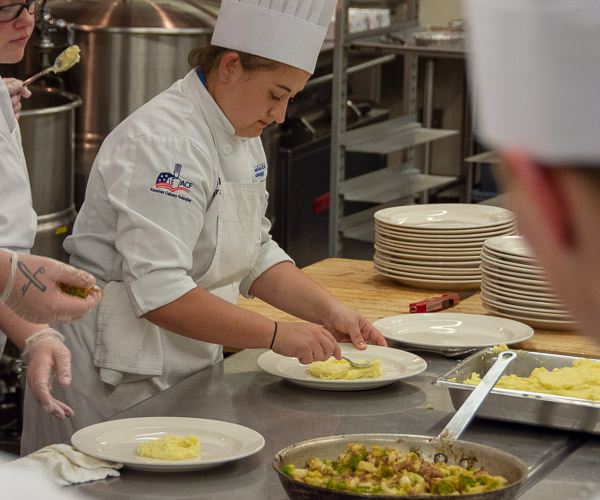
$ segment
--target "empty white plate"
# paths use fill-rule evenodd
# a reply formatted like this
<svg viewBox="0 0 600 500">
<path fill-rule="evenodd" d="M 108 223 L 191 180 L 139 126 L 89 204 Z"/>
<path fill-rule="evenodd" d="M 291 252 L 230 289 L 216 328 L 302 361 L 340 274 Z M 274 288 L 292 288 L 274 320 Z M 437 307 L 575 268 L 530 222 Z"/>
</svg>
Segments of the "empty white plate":
<svg viewBox="0 0 600 500">
<path fill-rule="evenodd" d="M 534 332 L 532 328 L 525 324 L 507 319 L 484 315 L 451 313 L 422 313 L 418 314 L 407 314 L 383 318 L 374 322 L 374 326 L 379 329 L 382 334 L 386 339 L 398 342 L 421 349 L 432 348 L 438 350 L 442 348 L 481 348 L 501 344 L 510 344 L 524 341 L 533 336 Z"/>
</svg>

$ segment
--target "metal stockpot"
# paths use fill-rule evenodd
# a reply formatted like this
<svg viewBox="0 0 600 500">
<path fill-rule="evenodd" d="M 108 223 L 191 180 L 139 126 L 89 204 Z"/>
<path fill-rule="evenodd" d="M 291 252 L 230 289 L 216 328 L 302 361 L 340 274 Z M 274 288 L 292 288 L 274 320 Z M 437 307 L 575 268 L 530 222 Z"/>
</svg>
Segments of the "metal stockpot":
<svg viewBox="0 0 600 500">
<path fill-rule="evenodd" d="M 21 101 L 23 107 L 19 121 L 24 152 L 28 168 L 32 192 L 33 206 L 38 216 L 38 226 L 32 253 L 51 257 L 67 262 L 67 255 L 62 246 L 65 237 L 71 232 L 76 213 L 74 198 L 75 110 L 83 103 L 78 96 L 55 88 L 30 87 L 33 96 Z"/>
<path fill-rule="evenodd" d="M 76 143 L 75 199 L 78 208 L 83 201 L 88 176 L 94 159 L 104 138 L 121 121 L 137 108 L 181 78 L 189 71 L 187 60 L 188 53 L 194 47 L 209 44 L 220 3 L 167 0 L 49 0 L 42 25 L 42 45 L 52 45 L 56 55 L 68 45 L 75 44 L 81 48 L 81 62 L 63 75 L 65 88 L 81 96 L 83 103 L 78 112 Z"/>
</svg>

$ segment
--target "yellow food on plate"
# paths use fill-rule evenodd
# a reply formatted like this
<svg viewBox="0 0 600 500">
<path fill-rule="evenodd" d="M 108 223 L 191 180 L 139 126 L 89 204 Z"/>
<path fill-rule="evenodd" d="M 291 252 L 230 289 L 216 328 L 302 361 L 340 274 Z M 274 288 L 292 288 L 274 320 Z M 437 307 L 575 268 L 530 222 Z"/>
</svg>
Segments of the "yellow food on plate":
<svg viewBox="0 0 600 500">
<path fill-rule="evenodd" d="M 368 361 L 373 361 L 372 365 L 364 368 L 352 367 L 348 361 L 333 359 L 322 362 L 314 362 L 309 365 L 308 370 L 309 374 L 314 377 L 326 380 L 353 380 L 369 378 L 380 378 L 382 375 L 382 359 L 375 358 Z"/>
<path fill-rule="evenodd" d="M 199 437 L 192 435 L 183 436 L 167 435 L 162 438 L 139 444 L 137 452 L 139 456 L 174 461 L 194 458 L 198 457 L 200 450 L 200 446 Z"/>
<path fill-rule="evenodd" d="M 502 376 L 494 387 L 517 390 L 527 392 L 542 393 L 591 400 L 600 401 L 600 363 L 590 359 L 580 359 L 574 361 L 572 366 L 549 370 L 543 367 L 535 368 L 528 377 L 520 377 L 514 374 Z M 474 372 L 463 383 L 477 386 L 481 379 L 479 374 Z"/>
</svg>

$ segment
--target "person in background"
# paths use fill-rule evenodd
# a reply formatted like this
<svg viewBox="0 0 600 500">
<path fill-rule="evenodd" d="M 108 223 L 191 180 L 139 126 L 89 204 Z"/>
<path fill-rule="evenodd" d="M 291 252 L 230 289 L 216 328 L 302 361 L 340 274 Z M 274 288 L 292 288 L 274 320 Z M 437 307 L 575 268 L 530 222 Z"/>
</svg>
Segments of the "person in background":
<svg viewBox="0 0 600 500">
<path fill-rule="evenodd" d="M 101 297 L 100 291 L 93 291 L 85 300 L 65 294 L 55 285 L 58 280 L 74 286 L 93 287 L 95 280 L 93 276 L 51 259 L 26 254 L 32 248 L 37 227 L 37 216 L 33 209 L 29 181 L 17 118 L 21 107 L 20 98 L 29 94 L 18 79 L 0 79 L 0 192 L 0 250 L 0 272 L 0 328 L 22 352 L 23 358 L 28 362 L 27 379 L 31 393 L 47 412 L 60 419 L 71 415 L 72 411 L 68 406 L 51 396 L 51 382 L 56 373 L 60 384 L 65 386 L 70 383 L 70 353 L 62 341 L 63 336 L 45 322 L 52 321 L 70 321 L 79 319 L 94 306 Z M 0 0 L 0 64 L 17 63 L 22 59 L 25 47 L 34 27 L 34 15 L 44 4 L 43 0 L 33 0 L 23 3 Z M 0 331 L 0 353 L 4 350 L 5 337 Z"/>
<path fill-rule="evenodd" d="M 600 3 L 596 0 L 469 0 L 467 13 L 472 53 L 470 63 L 478 133 L 483 141 L 500 152 L 503 159 L 502 178 L 508 194 L 511 207 L 516 213 L 520 231 L 534 250 L 552 285 L 580 325 L 581 331 L 600 342 L 600 135 L 600 100 L 597 95 L 600 76 Z"/>
<path fill-rule="evenodd" d="M 44 445 L 67 440 L 75 430 L 106 419 L 222 359 L 222 345 L 240 348 L 268 348 L 281 355 L 297 357 L 303 363 L 342 357 L 338 341 L 351 341 L 362 350 L 371 342 L 386 346 L 385 339 L 372 324 L 300 271 L 269 235 L 270 223 L 266 217 L 268 164 L 259 135 L 269 124 L 283 122 L 289 100 L 301 91 L 313 71 L 335 8 L 336 0 L 310 0 L 251 3 L 234 0 L 222 0 L 210 47 L 191 52 L 189 60 L 194 70 L 126 118 L 105 140 L 92 167 L 83 205 L 76 220 L 73 235 L 65 240 L 65 248 L 71 255 L 71 265 L 93 272 L 105 295 L 96 313 L 62 329 L 75 358 L 73 383 L 68 392 L 58 390 L 74 409 L 76 416 L 58 426 L 26 401 L 21 453 L 29 453 Z M 305 321 L 276 323 L 266 317 L 236 306 L 240 292 L 247 297 L 256 297 Z"/>
</svg>

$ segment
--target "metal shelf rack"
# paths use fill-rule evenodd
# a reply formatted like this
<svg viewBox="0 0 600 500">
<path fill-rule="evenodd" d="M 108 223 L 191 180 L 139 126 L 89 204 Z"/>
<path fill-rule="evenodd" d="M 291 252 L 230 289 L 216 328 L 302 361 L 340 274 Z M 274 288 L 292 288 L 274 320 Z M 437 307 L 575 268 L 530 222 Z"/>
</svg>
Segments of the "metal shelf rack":
<svg viewBox="0 0 600 500">
<path fill-rule="evenodd" d="M 410 32 L 418 28 L 418 0 L 406 0 L 407 20 L 386 27 L 353 33 L 348 32 L 348 0 L 340 0 L 336 11 L 335 42 L 333 55 L 332 120 L 330 174 L 329 256 L 340 258 L 343 254 L 343 239 L 347 238 L 370 242 L 374 242 L 374 230 L 373 215 L 377 210 L 390 206 L 414 203 L 415 196 L 421 194 L 423 201 L 427 201 L 427 192 L 432 189 L 439 189 L 456 184 L 460 180 L 453 176 L 430 175 L 428 145 L 433 141 L 459 134 L 456 130 L 431 129 L 416 121 L 417 67 L 418 55 L 432 55 L 444 57 L 465 57 L 457 51 L 419 48 L 377 43 L 378 38 L 389 33 Z M 348 97 L 348 59 L 350 51 L 360 46 L 378 53 L 373 58 L 381 58 L 382 54 L 404 54 L 404 88 L 408 98 L 403 101 L 403 116 L 347 131 L 345 110 Z M 406 150 L 404 163 L 393 165 L 349 179 L 345 178 L 346 152 L 356 152 L 386 154 Z M 349 215 L 344 214 L 344 201 L 368 202 L 376 205 L 371 208 Z M 415 168 L 414 149 L 417 145 L 425 148 L 425 161 L 422 169 Z"/>
</svg>

